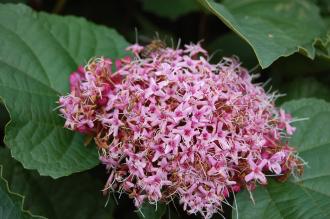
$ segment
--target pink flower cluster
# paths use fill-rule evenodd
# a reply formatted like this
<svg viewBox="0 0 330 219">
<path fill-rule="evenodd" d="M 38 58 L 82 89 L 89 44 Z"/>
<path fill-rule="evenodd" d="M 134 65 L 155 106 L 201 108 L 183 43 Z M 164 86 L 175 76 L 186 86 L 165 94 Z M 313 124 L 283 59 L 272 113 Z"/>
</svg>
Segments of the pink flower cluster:
<svg viewBox="0 0 330 219">
<path fill-rule="evenodd" d="M 115 61 L 115 67 L 110 59 L 96 58 L 90 61 L 84 68 L 80 68 L 70 76 L 71 93 L 60 98 L 60 112 L 66 120 L 65 127 L 83 133 L 92 135 L 100 150 L 100 159 L 110 173 L 105 189 L 128 193 L 138 208 L 145 200 L 154 203 L 159 201 L 166 202 L 178 198 L 184 209 L 190 214 L 200 213 L 204 218 L 210 218 L 213 213 L 222 211 L 222 204 L 231 193 L 246 189 L 253 191 L 257 183 L 267 185 L 267 174 L 275 175 L 284 178 L 290 174 L 292 170 L 301 164 L 293 149 L 283 142 L 283 138 L 293 133 L 295 128 L 290 125 L 291 117 L 282 110 L 275 108 L 273 100 L 274 96 L 266 93 L 262 87 L 251 82 L 252 79 L 247 70 L 241 67 L 236 58 L 225 58 L 216 64 L 209 64 L 207 52 L 198 44 L 185 45 L 185 49 L 159 48 L 146 57 L 141 54 L 145 47 L 135 44 L 128 48 L 134 55 L 134 59 L 126 58 Z"/>
</svg>

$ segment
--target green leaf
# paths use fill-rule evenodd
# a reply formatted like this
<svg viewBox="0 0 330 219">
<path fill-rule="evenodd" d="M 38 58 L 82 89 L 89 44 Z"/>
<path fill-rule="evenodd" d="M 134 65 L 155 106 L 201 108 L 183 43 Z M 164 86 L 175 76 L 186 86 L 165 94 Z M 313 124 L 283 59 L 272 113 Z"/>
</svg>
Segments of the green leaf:
<svg viewBox="0 0 330 219">
<path fill-rule="evenodd" d="M 99 219 L 112 218 L 114 204 L 111 200 L 105 208 L 107 197 L 103 197 L 101 190 L 103 185 L 96 179 L 94 179 L 86 173 L 81 173 L 55 180 L 48 177 L 38 175 L 35 171 L 29 171 L 24 169 L 21 164 L 10 157 L 10 153 L 8 149 L 0 148 L 0 165 L 3 166 L 3 176 L 8 182 L 10 190 L 25 196 L 24 209 L 27 209 L 35 214 L 43 215 L 48 218 L 57 219 L 65 218 L 80 219 L 97 218 Z"/>
<path fill-rule="evenodd" d="M 302 177 L 296 178 L 292 177 L 286 183 L 279 183 L 272 180 L 265 188 L 259 187 L 256 191 L 252 193 L 256 204 L 253 205 L 247 192 L 242 192 L 237 195 L 238 211 L 239 215 L 244 215 L 245 219 L 274 218 L 280 218 L 287 219 L 298 218 L 302 219 L 319 218 L 330 218 L 330 192 L 329 188 L 330 174 L 330 161 L 329 157 L 330 151 L 330 103 L 318 99 L 311 98 L 289 101 L 282 106 L 295 117 L 302 118 L 308 118 L 308 120 L 297 122 L 295 124 L 297 131 L 289 142 L 289 144 L 296 147 L 300 155 L 308 164 L 305 168 L 305 172 Z M 233 212 L 233 218 L 236 218 L 236 212 Z"/>
<path fill-rule="evenodd" d="M 329 62 L 330 58 L 330 18 L 326 18 L 328 19 L 324 19 L 325 24 L 326 23 L 328 30 L 328 35 L 325 41 L 322 43 L 319 42 L 317 45 L 316 55 L 323 58 L 327 59 Z"/>
<path fill-rule="evenodd" d="M 156 205 L 152 205 L 146 202 L 145 201 L 139 210 L 138 213 L 139 218 L 142 219 L 161 219 L 164 214 L 165 214 L 166 210 L 166 206 L 165 204 L 157 203 L 157 207 Z"/>
<path fill-rule="evenodd" d="M 144 0 L 143 3 L 143 9 L 151 13 L 157 14 L 159 16 L 169 18 L 174 20 L 175 19 L 181 16 L 198 10 L 199 9 L 199 5 L 196 0 Z"/>
<path fill-rule="evenodd" d="M 300 52 L 313 59 L 315 56 L 315 46 L 316 41 L 320 41 L 320 37 L 326 37 L 326 27 L 322 19 L 319 14 L 319 9 L 312 2 L 304 0 L 238 0 L 234 1 L 230 0 L 225 0 L 223 4 L 217 3 L 213 0 L 199 0 L 203 5 L 219 18 L 230 28 L 247 42 L 248 42 L 253 49 L 257 57 L 262 68 L 266 68 L 281 56 L 288 56 L 296 52 Z"/>
<path fill-rule="evenodd" d="M 327 101 L 330 101 L 330 91 L 329 87 L 316 80 L 316 79 L 311 77 L 309 78 L 299 78 L 291 82 L 285 84 L 281 86 L 280 93 L 282 93 L 286 94 L 285 96 L 278 99 L 277 103 L 282 103 L 286 101 L 293 100 L 293 99 L 308 98 L 313 97 L 323 99 Z"/>
<path fill-rule="evenodd" d="M 34 218 L 39 218 L 36 216 L 35 217 L 30 214 L 30 213 L 23 210 L 21 208 L 22 203 L 23 199 L 20 195 L 13 193 L 9 191 L 5 182 L 3 179 L 0 179 L 0 217 L 4 219 L 13 219 Z M 0 171 L 1 169 L 3 167 L 0 167 Z M 42 218 L 42 217 L 38 217 L 40 218 Z"/>
<path fill-rule="evenodd" d="M 212 59 L 212 61 L 218 62 L 222 57 L 227 56 L 225 57 L 237 56 L 242 63 L 244 67 L 252 68 L 256 66 L 258 62 L 254 53 L 250 46 L 243 40 L 237 35 L 233 33 L 229 33 L 221 36 L 216 39 L 207 46 L 208 50 L 210 54 L 214 53 L 214 55 Z"/>
<path fill-rule="evenodd" d="M 22 195 L 12 192 L 9 188 L 7 180 L 3 178 L 3 167 L 4 166 L 0 165 L 0 218 L 5 219 L 20 219 L 27 218 L 25 219 L 32 218 L 42 218 L 44 217 L 32 215 L 31 212 L 27 211 L 28 210 L 23 209 L 24 198 Z M 0 149 L 3 150 L 5 149 Z"/>
<path fill-rule="evenodd" d="M 317 57 L 316 59 L 312 60 L 302 55 L 297 53 L 289 57 L 284 58 L 282 57 L 272 64 L 271 68 L 266 69 L 271 74 L 270 76 L 274 85 L 274 80 L 282 79 L 281 83 L 293 80 L 299 77 L 311 76 L 322 75 L 323 79 L 326 74 L 330 69 L 330 62 L 322 57 Z"/>
<path fill-rule="evenodd" d="M 48 175 L 55 178 L 92 168 L 99 163 L 96 148 L 83 146 L 83 136 L 63 128 L 64 121 L 60 118 L 56 109 L 59 96 L 68 93 L 69 74 L 76 69 L 80 63 L 86 63 L 92 56 L 101 55 L 113 58 L 123 56 L 127 43 L 116 31 L 89 23 L 84 19 L 72 17 L 62 17 L 34 12 L 29 8 L 23 5 L 6 5 L 0 4 L 0 40 L 1 44 L 0 57 L 0 95 L 10 114 L 11 120 L 6 129 L 5 144 L 10 147 L 13 157 L 21 162 L 25 168 L 38 170 L 41 175 Z"/>
</svg>

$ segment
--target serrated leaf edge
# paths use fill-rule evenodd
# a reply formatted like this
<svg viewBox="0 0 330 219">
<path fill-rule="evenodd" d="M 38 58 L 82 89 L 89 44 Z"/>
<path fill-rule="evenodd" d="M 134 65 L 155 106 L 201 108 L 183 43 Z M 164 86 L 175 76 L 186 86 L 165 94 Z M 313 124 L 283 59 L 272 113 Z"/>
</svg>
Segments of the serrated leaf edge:
<svg viewBox="0 0 330 219">
<path fill-rule="evenodd" d="M 16 193 L 10 190 L 8 181 L 3 177 L 3 170 L 4 166 L 2 165 L 0 165 L 0 180 L 1 180 L 5 183 L 7 191 L 10 194 L 18 197 L 22 200 L 21 204 L 21 208 L 20 210 L 24 213 L 25 213 L 34 218 L 49 219 L 45 217 L 40 215 L 36 215 L 32 214 L 32 212 L 28 210 L 25 210 L 24 207 L 25 200 L 25 196 L 22 195 L 18 193 Z"/>
</svg>

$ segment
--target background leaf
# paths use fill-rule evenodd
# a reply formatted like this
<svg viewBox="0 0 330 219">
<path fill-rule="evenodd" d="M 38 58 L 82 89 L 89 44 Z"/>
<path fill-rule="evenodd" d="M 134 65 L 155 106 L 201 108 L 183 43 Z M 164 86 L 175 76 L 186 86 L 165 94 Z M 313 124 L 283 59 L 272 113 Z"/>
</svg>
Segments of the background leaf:
<svg viewBox="0 0 330 219">
<path fill-rule="evenodd" d="M 321 37 L 326 37 L 326 27 L 319 14 L 319 10 L 312 2 L 303 0 L 279 0 L 275 1 L 253 0 L 243 0 L 233 1 L 229 0 L 223 1 L 223 4 L 217 3 L 213 0 L 199 0 L 203 5 L 219 18 L 230 28 L 251 45 L 257 57 L 262 68 L 266 68 L 277 59 L 282 56 L 288 56 L 298 51 L 311 58 L 315 58 L 315 41 Z"/>
<path fill-rule="evenodd" d="M 277 100 L 277 104 L 280 104 L 286 101 L 296 99 L 314 97 L 326 100 L 326 101 L 330 101 L 330 91 L 329 87 L 316 80 L 315 78 L 310 77 L 308 78 L 299 78 L 291 82 L 282 85 L 281 88 L 280 92 L 286 94 L 286 95 L 282 97 Z"/>
<path fill-rule="evenodd" d="M 221 36 L 216 39 L 208 45 L 208 48 L 209 54 L 214 54 L 212 61 L 217 62 L 224 56 L 228 57 L 237 56 L 244 67 L 251 68 L 255 67 L 258 63 L 257 59 L 254 53 L 254 52 L 248 44 L 236 34 L 232 33 L 228 33 Z"/>
<path fill-rule="evenodd" d="M 90 57 L 97 55 L 103 55 L 111 58 L 125 56 L 124 49 L 127 45 L 126 41 L 113 30 L 92 24 L 81 18 L 67 17 L 62 17 L 33 12 L 30 8 L 22 5 L 0 5 L 0 94 L 11 115 L 11 121 L 6 130 L 5 144 L 10 147 L 13 156 L 22 163 L 25 168 L 38 170 L 41 175 L 49 175 L 55 178 L 88 169 L 98 164 L 97 152 L 94 147 L 83 147 L 83 136 L 63 128 L 64 121 L 59 116 L 55 109 L 57 106 L 56 102 L 60 95 L 68 92 L 68 79 L 70 72 L 76 69 L 79 64 L 87 62 Z"/>
<path fill-rule="evenodd" d="M 94 177 L 89 176 L 87 173 L 81 173 L 55 180 L 51 179 L 50 177 L 40 176 L 34 171 L 25 170 L 22 165 L 10 157 L 10 153 L 8 149 L 0 148 L 0 165 L 3 166 L 3 176 L 8 182 L 10 190 L 25 196 L 24 209 L 27 209 L 35 214 L 39 214 L 52 219 L 70 218 L 74 219 L 95 218 L 101 219 L 106 218 L 111 219 L 114 207 L 114 203 L 111 198 L 106 208 L 105 205 L 108 198 L 103 196 L 101 190 L 103 185 Z"/>
<path fill-rule="evenodd" d="M 311 98 L 291 101 L 289 101 L 282 106 L 296 117 L 301 118 L 309 118 L 305 121 L 296 122 L 297 131 L 289 142 L 289 145 L 295 146 L 299 152 L 299 154 L 308 164 L 305 168 L 305 172 L 302 177 L 297 178 L 291 177 L 286 183 L 278 183 L 271 179 L 266 188 L 259 187 L 253 194 L 256 205 L 253 205 L 247 192 L 237 193 L 237 199 L 239 215 L 244 215 L 244 218 L 250 219 L 267 218 L 281 218 L 285 219 L 298 218 L 323 218 L 330 218 L 330 192 L 329 188 L 330 174 L 330 161 L 329 157 L 330 151 L 330 103 L 316 99 Z M 233 211 L 233 219 L 237 213 Z"/>
<path fill-rule="evenodd" d="M 28 210 L 23 209 L 24 197 L 19 194 L 11 192 L 8 186 L 8 182 L 4 179 L 2 175 L 3 173 L 3 167 L 0 163 L 0 217 L 3 219 L 18 219 L 39 218 L 44 218 L 40 216 L 36 216 L 32 215 Z"/>
<path fill-rule="evenodd" d="M 196 11 L 199 9 L 199 5 L 196 0 L 143 0 L 143 9 L 151 13 L 153 13 L 165 18 L 175 19 L 179 17 L 188 13 Z"/>
<path fill-rule="evenodd" d="M 157 207 L 156 209 L 156 205 L 152 205 L 146 202 L 144 202 L 140 209 L 140 211 L 138 211 L 139 218 L 142 219 L 161 219 L 164 214 L 165 214 L 166 210 L 166 205 L 161 203 L 157 203 Z M 142 215 L 141 213 L 142 211 Z"/>
</svg>

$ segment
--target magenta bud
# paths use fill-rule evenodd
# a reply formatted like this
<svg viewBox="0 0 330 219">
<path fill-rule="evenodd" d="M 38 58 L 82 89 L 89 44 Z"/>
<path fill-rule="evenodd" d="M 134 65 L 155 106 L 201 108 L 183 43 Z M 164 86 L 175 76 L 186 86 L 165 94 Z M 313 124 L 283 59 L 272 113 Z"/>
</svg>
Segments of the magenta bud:
<svg viewBox="0 0 330 219">
<path fill-rule="evenodd" d="M 101 106 L 105 106 L 107 104 L 108 100 L 108 98 L 107 97 L 103 97 L 97 100 L 97 104 Z"/>
<path fill-rule="evenodd" d="M 111 79 L 113 83 L 117 84 L 121 83 L 121 82 L 123 79 L 124 78 L 120 75 L 119 74 L 112 76 Z"/>
<path fill-rule="evenodd" d="M 70 83 L 70 88 L 71 92 L 76 91 L 76 92 L 79 91 L 79 87 L 81 79 L 80 75 L 78 74 L 80 73 L 74 72 L 70 75 L 69 79 Z"/>
<path fill-rule="evenodd" d="M 270 158 L 270 154 L 267 152 L 262 152 L 261 156 L 263 159 L 267 159 Z"/>
<path fill-rule="evenodd" d="M 119 70 L 122 66 L 122 61 L 119 59 L 118 58 L 115 62 L 116 69 Z"/>
<path fill-rule="evenodd" d="M 78 127 L 77 126 L 76 130 L 81 133 L 84 134 L 88 134 L 92 133 L 92 129 L 85 125 L 83 125 Z"/>
<path fill-rule="evenodd" d="M 241 189 L 239 185 L 234 185 L 233 184 L 232 189 L 234 192 L 239 192 Z"/>
<path fill-rule="evenodd" d="M 125 64 L 127 64 L 131 62 L 131 57 L 129 56 L 127 56 L 122 59 L 120 60 Z"/>
<path fill-rule="evenodd" d="M 77 70 L 77 71 L 82 77 L 84 75 L 85 71 L 84 67 L 81 65 L 80 65 Z"/>
<path fill-rule="evenodd" d="M 223 193 L 223 195 L 224 197 L 228 197 L 229 195 L 228 189 L 226 188 L 225 188 L 222 193 Z"/>
<path fill-rule="evenodd" d="M 112 88 L 110 84 L 104 84 L 103 86 L 102 95 L 107 95 L 112 89 L 113 91 L 113 86 Z"/>
</svg>

